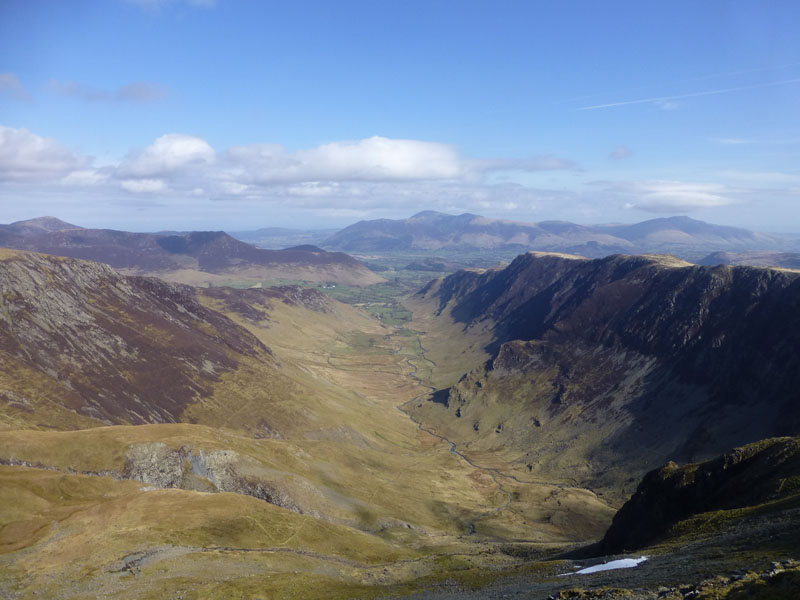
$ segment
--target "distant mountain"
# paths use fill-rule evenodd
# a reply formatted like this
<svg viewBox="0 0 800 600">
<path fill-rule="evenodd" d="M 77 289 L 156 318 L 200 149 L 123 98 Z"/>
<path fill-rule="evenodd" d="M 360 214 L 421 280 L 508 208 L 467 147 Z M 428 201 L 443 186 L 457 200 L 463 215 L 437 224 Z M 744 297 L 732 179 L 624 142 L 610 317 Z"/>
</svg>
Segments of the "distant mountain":
<svg viewBox="0 0 800 600">
<path fill-rule="evenodd" d="M 698 261 L 698 264 L 711 266 L 720 264 L 752 266 L 768 267 L 788 269 L 800 269 L 800 253 L 762 252 L 743 252 L 739 253 L 729 252 L 717 252 L 709 255 Z"/>
<path fill-rule="evenodd" d="M 250 231 L 238 231 L 230 232 L 231 236 L 242 241 L 255 245 L 260 248 L 278 249 L 301 245 L 318 245 L 335 233 L 336 229 L 303 230 L 275 227 L 271 227 Z"/>
<path fill-rule="evenodd" d="M 785 246 L 784 239 L 733 227 L 713 225 L 686 217 L 659 218 L 631 225 L 582 225 L 559 221 L 528 223 L 491 219 L 468 213 L 456 216 L 432 211 L 425 211 L 403 220 L 383 219 L 359 222 L 340 231 L 321 244 L 327 248 L 351 252 L 420 252 L 448 250 L 472 251 L 485 250 L 519 252 L 529 250 L 572 253 L 594 258 L 616 253 L 635 254 L 639 253 L 668 252 L 686 258 L 695 259 L 716 250 L 774 249 Z"/>
<path fill-rule="evenodd" d="M 356 285 L 367 285 L 383 280 L 357 260 L 343 253 L 325 251 L 318 248 L 302 247 L 284 250 L 265 250 L 237 240 L 222 231 L 175 234 L 136 233 L 112 230 L 80 228 L 49 217 L 0 226 L 0 246 L 101 262 L 131 274 L 153 274 L 166 279 L 196 284 L 223 279 L 259 280 L 280 278 L 319 282 L 326 281 Z"/>
<path fill-rule="evenodd" d="M 65 222 L 57 218 L 49 216 L 46 216 L 37 218 L 15 222 L 5 225 L 0 224 L 0 236 L 6 233 L 13 235 L 28 235 L 47 232 L 52 232 L 66 230 L 82 229 L 81 227 Z"/>
<path fill-rule="evenodd" d="M 800 273 L 745 267 L 700 267 L 665 256 L 611 256 L 599 260 L 532 253 L 520 256 L 506 268 L 487 271 L 462 271 L 429 284 L 417 297 L 423 307 L 427 301 L 426 329 L 431 333 L 421 341 L 436 365 L 467 347 L 466 338 L 482 330 L 490 358 L 424 403 L 408 407 L 418 420 L 472 452 L 500 452 L 541 478 L 567 473 L 585 485 L 618 494 L 633 482 L 629 480 L 669 460 L 701 461 L 735 446 L 771 436 L 800 432 Z M 435 354 L 437 339 L 448 336 L 446 349 Z M 437 322 L 450 323 L 447 336 Z M 424 319 L 421 306 L 414 317 Z"/>
</svg>

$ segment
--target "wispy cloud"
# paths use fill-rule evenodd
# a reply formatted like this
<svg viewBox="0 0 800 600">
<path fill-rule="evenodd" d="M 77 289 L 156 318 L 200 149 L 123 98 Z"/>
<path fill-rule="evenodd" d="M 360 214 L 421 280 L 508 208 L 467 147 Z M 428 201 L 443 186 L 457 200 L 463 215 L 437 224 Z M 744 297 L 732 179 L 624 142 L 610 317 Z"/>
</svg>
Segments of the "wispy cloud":
<svg viewBox="0 0 800 600">
<path fill-rule="evenodd" d="M 595 110 L 642 104 L 654 104 L 665 110 L 670 110 L 678 107 L 674 101 L 692 98 L 724 94 L 749 90 L 780 86 L 800 83 L 800 78 L 788 79 L 746 86 L 731 87 L 684 94 L 665 96 L 659 96 L 640 99 L 620 101 L 609 103 L 586 106 L 576 109 L 582 111 Z"/>
<path fill-rule="evenodd" d="M 633 155 L 633 153 L 631 149 L 624 145 L 620 145 L 612 151 L 609 155 L 610 158 L 617 160 L 621 160 L 629 157 Z"/>
<path fill-rule="evenodd" d="M 23 102 L 30 102 L 33 100 L 30 94 L 29 94 L 16 75 L 12 73 L 0 73 L 0 95 L 6 95 Z"/>
<path fill-rule="evenodd" d="M 723 184 L 655 180 L 657 181 L 595 182 L 594 185 L 600 187 L 607 196 L 616 198 L 625 209 L 636 209 L 657 213 L 672 213 L 707 208 L 723 207 L 736 203 L 735 190 Z"/>
<path fill-rule="evenodd" d="M 790 138 L 762 138 L 764 139 L 752 138 L 722 137 L 711 138 L 711 141 L 719 144 L 736 146 L 737 145 L 789 145 L 800 144 L 800 137 Z"/>
<path fill-rule="evenodd" d="M 120 86 L 114 90 L 96 88 L 72 81 L 60 82 L 54 79 L 49 86 L 50 90 L 65 96 L 75 97 L 87 102 L 110 103 L 121 102 L 144 103 L 152 103 L 164 101 L 167 96 L 167 91 L 164 87 L 154 83 L 146 82 L 136 82 Z"/>
</svg>

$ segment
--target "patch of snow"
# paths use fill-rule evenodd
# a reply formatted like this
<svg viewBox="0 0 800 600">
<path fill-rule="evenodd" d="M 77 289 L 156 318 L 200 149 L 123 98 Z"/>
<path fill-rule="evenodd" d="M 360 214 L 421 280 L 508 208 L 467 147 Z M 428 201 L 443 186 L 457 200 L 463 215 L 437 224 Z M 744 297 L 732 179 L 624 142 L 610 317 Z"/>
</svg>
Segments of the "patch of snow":
<svg viewBox="0 0 800 600">
<path fill-rule="evenodd" d="M 649 558 L 646 556 L 642 556 L 638 558 L 632 558 L 620 559 L 589 567 L 583 568 L 573 573 L 564 573 L 559 576 L 578 575 L 582 575 L 611 570 L 627 568 L 632 568 L 637 566 Z"/>
</svg>

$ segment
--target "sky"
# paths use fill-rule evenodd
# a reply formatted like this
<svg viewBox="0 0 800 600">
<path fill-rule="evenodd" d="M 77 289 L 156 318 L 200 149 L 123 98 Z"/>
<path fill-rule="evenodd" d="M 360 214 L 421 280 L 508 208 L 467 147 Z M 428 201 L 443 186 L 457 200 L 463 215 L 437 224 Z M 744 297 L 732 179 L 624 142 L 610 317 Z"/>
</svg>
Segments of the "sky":
<svg viewBox="0 0 800 600">
<path fill-rule="evenodd" d="M 677 215 L 769 232 L 800 232 L 800 3 L 795 0 L 673 0 L 667 2 L 572 0 L 402 0 L 255 1 L 239 0 L 0 0 L 0 221 L 5 223 L 49 214 L 79 225 L 141 231 L 205 229 L 249 230 L 263 227 L 338 228 L 362 219 L 404 218 L 425 209 L 522 221 L 565 220 L 584 224 L 635 221 Z"/>
</svg>

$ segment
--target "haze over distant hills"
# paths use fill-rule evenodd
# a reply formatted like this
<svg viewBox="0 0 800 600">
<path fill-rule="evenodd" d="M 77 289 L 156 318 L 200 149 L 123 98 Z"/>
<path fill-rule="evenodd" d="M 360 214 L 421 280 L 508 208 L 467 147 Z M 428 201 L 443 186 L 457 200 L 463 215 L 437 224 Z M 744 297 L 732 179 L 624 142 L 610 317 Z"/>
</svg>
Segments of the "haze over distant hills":
<svg viewBox="0 0 800 600">
<path fill-rule="evenodd" d="M 230 236 L 261 248 L 278 249 L 307 244 L 319 245 L 338 231 L 337 229 L 314 229 L 310 230 L 275 227 L 267 227 L 252 231 L 231 231 Z"/>
<path fill-rule="evenodd" d="M 797 238 L 759 233 L 740 228 L 710 224 L 683 216 L 654 219 L 634 224 L 584 225 L 561 221 L 547 221 L 528 223 L 492 219 L 473 214 L 450 215 L 433 211 L 425 211 L 403 220 L 382 219 L 358 222 L 338 232 L 323 243 L 322 247 L 349 252 L 413 252 L 493 250 L 517 253 L 527 250 L 562 252 L 596 258 L 616 253 L 632 254 L 643 253 L 671 253 L 686 259 L 698 259 L 714 251 L 787 250 L 800 246 Z"/>
<path fill-rule="evenodd" d="M 0 247 L 5 247 L 103 262 L 119 270 L 134 274 L 155 274 L 164 279 L 196 284 L 222 281 L 226 279 L 257 280 L 280 278 L 318 282 L 327 281 L 357 285 L 366 285 L 382 281 L 381 277 L 371 271 L 357 260 L 343 253 L 326 251 L 309 246 L 279 250 L 260 249 L 236 239 L 221 231 L 211 231 L 180 233 L 137 233 L 105 229 L 89 229 L 76 226 L 52 217 L 42 217 L 0 226 Z"/>
</svg>

